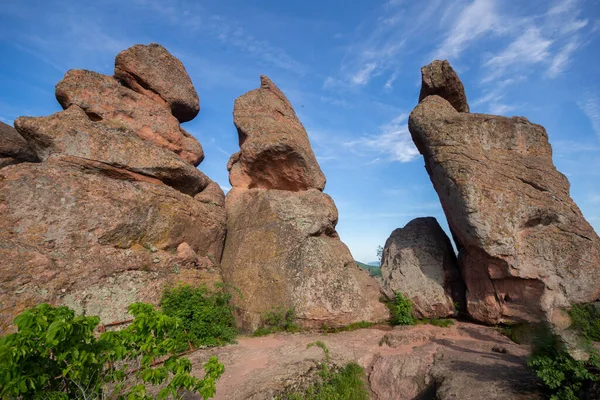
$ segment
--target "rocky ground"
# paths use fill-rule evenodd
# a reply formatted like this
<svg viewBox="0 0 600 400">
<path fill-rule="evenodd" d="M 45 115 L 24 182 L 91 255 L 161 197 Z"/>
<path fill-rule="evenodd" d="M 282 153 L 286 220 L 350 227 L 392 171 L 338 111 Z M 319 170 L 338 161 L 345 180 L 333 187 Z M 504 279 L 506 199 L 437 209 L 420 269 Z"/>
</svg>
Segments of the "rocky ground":
<svg viewBox="0 0 600 400">
<path fill-rule="evenodd" d="M 446 328 L 427 325 L 394 328 L 383 326 L 333 334 L 305 333 L 293 334 L 283 333 L 262 337 L 241 337 L 235 345 L 198 351 L 189 355 L 197 373 L 201 373 L 201 364 L 215 354 L 225 366 L 225 372 L 217 386 L 216 400 L 270 399 L 287 388 L 301 386 L 314 372 L 324 357 L 321 349 L 314 347 L 307 349 L 307 344 L 320 339 L 329 349 L 334 363 L 342 365 L 353 360 L 365 368 L 372 399 L 382 400 L 423 399 L 540 399 L 535 378 L 525 367 L 529 350 L 527 346 L 517 345 L 492 328 L 458 321 L 454 326 Z M 190 395 L 187 399 L 199 399 Z"/>
</svg>

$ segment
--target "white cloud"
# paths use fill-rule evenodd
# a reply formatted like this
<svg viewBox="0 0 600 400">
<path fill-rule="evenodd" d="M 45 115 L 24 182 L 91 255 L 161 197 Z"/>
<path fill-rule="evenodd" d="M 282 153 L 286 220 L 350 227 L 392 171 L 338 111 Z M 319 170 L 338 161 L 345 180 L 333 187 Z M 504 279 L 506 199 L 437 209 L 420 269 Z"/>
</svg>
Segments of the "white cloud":
<svg viewBox="0 0 600 400">
<path fill-rule="evenodd" d="M 395 81 L 397 78 L 397 72 L 394 72 L 387 80 L 384 86 L 384 89 L 389 91 L 393 89 L 393 85 Z"/>
<path fill-rule="evenodd" d="M 351 78 L 351 82 L 358 85 L 363 85 L 367 83 L 370 79 L 378 64 L 371 62 L 373 63 L 368 63 L 360 70 L 354 74 Z"/>
<path fill-rule="evenodd" d="M 489 81 L 497 78 L 502 75 L 508 70 L 515 66 L 527 66 L 541 62 L 547 59 L 550 55 L 549 49 L 552 44 L 552 40 L 545 38 L 538 28 L 533 27 L 528 29 L 507 46 L 502 52 L 488 59 L 483 66 L 491 68 L 492 73 L 487 76 L 484 81 Z"/>
<path fill-rule="evenodd" d="M 561 74 L 571 62 L 574 53 L 579 46 L 578 40 L 574 39 L 568 43 L 555 55 L 547 72 L 547 76 L 551 78 L 555 78 Z"/>
<path fill-rule="evenodd" d="M 475 0 L 463 9 L 452 28 L 447 34 L 446 38 L 439 48 L 434 53 L 434 58 L 458 58 L 464 49 L 473 41 L 490 32 L 499 32 L 503 30 L 501 18 L 496 12 L 496 5 L 494 0 Z"/>
<path fill-rule="evenodd" d="M 499 103 L 493 103 L 490 105 L 489 112 L 490 114 L 499 115 L 506 115 L 508 112 L 513 110 L 517 108 L 518 107 Z"/>
<path fill-rule="evenodd" d="M 344 143 L 345 146 L 357 149 L 361 151 L 369 151 L 385 157 L 386 161 L 409 162 L 419 156 L 419 152 L 413 142 L 406 123 L 409 114 L 403 113 L 388 123 L 382 126 L 379 135 L 365 136 L 353 141 Z M 376 157 L 371 163 L 379 162 L 381 157 Z"/>
<path fill-rule="evenodd" d="M 600 100 L 596 95 L 586 94 L 582 100 L 577 103 L 580 108 L 590 120 L 592 127 L 595 133 L 600 137 Z"/>
</svg>

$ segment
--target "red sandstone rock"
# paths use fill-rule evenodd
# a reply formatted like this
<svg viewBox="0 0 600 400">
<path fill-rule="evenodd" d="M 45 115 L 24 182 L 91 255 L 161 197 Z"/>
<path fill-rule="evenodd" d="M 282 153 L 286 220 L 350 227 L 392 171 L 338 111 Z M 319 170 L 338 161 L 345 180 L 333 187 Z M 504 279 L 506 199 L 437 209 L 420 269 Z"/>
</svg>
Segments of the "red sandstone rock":
<svg viewBox="0 0 600 400">
<path fill-rule="evenodd" d="M 178 261 L 175 251 L 184 241 L 199 256 L 209 256 L 219 262 L 225 237 L 225 212 L 224 208 L 202 203 L 165 185 L 131 179 L 116 173 L 108 176 L 87 163 L 81 165 L 68 159 L 49 158 L 46 162 L 33 164 L 24 163 L 0 170 L 0 257 L 0 333 L 8 331 L 14 317 L 27 308 L 42 302 L 70 305 L 80 312 L 99 313 L 104 323 L 126 318 L 127 305 L 135 301 L 158 302 L 163 285 L 180 281 L 197 284 L 221 280 L 219 274 L 187 268 Z"/>
<path fill-rule="evenodd" d="M 235 188 L 227 194 L 228 233 L 222 261 L 223 278 L 225 282 L 239 289 L 244 297 L 233 296 L 242 329 L 249 331 L 259 328 L 265 311 L 294 309 L 300 325 L 309 328 L 317 328 L 323 326 L 341 326 L 360 321 L 380 321 L 388 318 L 388 310 L 379 300 L 379 285 L 366 272 L 357 267 L 348 248 L 340 241 L 335 230 L 338 214 L 332 199 L 318 190 L 296 192 L 276 190 L 253 189 L 247 190 Z"/>
<path fill-rule="evenodd" d="M 234 123 L 239 133 L 240 152 L 233 155 L 228 164 L 231 186 L 241 188 L 258 188 L 297 191 L 313 188 L 323 190 L 326 181 L 312 150 L 306 132 L 285 95 L 265 76 L 261 76 L 261 88 L 249 92 L 236 99 L 234 109 Z"/>
<path fill-rule="evenodd" d="M 163 46 L 155 43 L 148 45 L 136 45 L 119 53 L 115 60 L 115 77 L 125 85 L 137 92 L 147 96 L 157 102 L 165 104 L 170 108 L 172 114 L 181 122 L 189 121 L 196 117 L 200 109 L 199 98 L 190 78 L 182 63 L 168 52 Z"/>
<path fill-rule="evenodd" d="M 383 286 L 388 296 L 392 297 L 395 292 L 400 292 L 413 302 L 414 310 L 419 318 L 443 318 L 454 315 L 458 312 L 454 303 L 464 304 L 464 285 L 456 261 L 456 257 L 450 241 L 434 217 L 413 219 L 405 227 L 394 230 L 386 242 L 383 253 L 381 269 Z"/>
<path fill-rule="evenodd" d="M 432 95 L 436 95 L 446 99 L 458 112 L 469 112 L 469 108 L 463 84 L 447 60 L 442 61 L 436 60 L 421 69 L 422 79 L 422 84 L 419 99 L 419 103 L 428 96 Z"/>
<path fill-rule="evenodd" d="M 30 147 L 24 138 L 12 127 L 0 121 L 0 168 L 6 166 L 23 162 L 38 162 L 39 160 L 36 154 Z"/>
<path fill-rule="evenodd" d="M 552 152 L 545 129 L 521 117 L 509 118 L 489 115 L 458 113 L 449 102 L 438 96 L 427 96 L 412 112 L 409 119 L 409 128 L 414 141 L 425 160 L 426 168 L 440 199 L 459 251 L 458 262 L 467 287 L 467 301 L 469 314 L 478 321 L 492 324 L 512 320 L 555 320 L 560 317 L 560 310 L 572 304 L 594 301 L 600 297 L 600 240 L 569 195 L 569 183 L 566 177 L 557 171 L 552 161 Z"/>
<path fill-rule="evenodd" d="M 74 105 L 64 111 L 56 113 L 48 117 L 20 117 L 14 122 L 17 129 L 29 142 L 43 161 L 54 155 L 66 155 L 80 158 L 82 162 L 93 161 L 97 166 L 105 165 L 122 169 L 157 179 L 187 194 L 194 195 L 202 191 L 211 181 L 200 171 L 171 152 L 139 138 L 125 126 L 109 121 L 92 122 L 82 109 Z"/>
<path fill-rule="evenodd" d="M 83 70 L 70 70 L 56 86 L 56 98 L 65 110 L 74 104 L 83 109 L 92 120 L 108 122 L 130 129 L 141 138 L 176 153 L 183 159 L 196 166 L 203 160 L 204 154 L 200 143 L 188 133 L 180 127 L 179 122 L 170 112 L 169 108 L 147 97 L 119 84 L 114 78 L 91 71 Z"/>
</svg>

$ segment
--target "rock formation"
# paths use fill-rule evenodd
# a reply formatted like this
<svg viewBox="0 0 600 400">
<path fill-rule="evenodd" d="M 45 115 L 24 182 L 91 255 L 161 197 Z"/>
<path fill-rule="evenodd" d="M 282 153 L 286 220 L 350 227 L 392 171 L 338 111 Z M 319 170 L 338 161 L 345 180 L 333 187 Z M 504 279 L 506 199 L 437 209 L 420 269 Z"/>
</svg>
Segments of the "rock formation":
<svg viewBox="0 0 600 400">
<path fill-rule="evenodd" d="M 388 296 L 393 296 L 393 292 L 400 292 L 413 302 L 414 310 L 419 318 L 442 318 L 454 315 L 457 311 L 455 303 L 462 304 L 464 300 L 464 285 L 457 266 L 455 254 L 450 241 L 434 217 L 413 219 L 405 227 L 394 230 L 386 242 L 384 248 L 381 267 L 383 286 Z"/>
<path fill-rule="evenodd" d="M 301 325 L 305 327 L 339 326 L 358 321 L 377 321 L 387 318 L 387 311 L 380 301 L 378 285 L 368 274 L 357 267 L 347 247 L 340 241 L 335 229 L 338 217 L 333 199 L 321 192 L 326 182 L 310 146 L 307 135 L 286 97 L 269 79 L 262 76 L 260 88 L 247 93 L 235 101 L 234 120 L 240 139 L 240 152 L 235 154 L 229 162 L 231 190 L 226 196 L 227 224 L 228 233 L 222 263 L 223 280 L 227 283 L 240 289 L 243 297 L 234 295 L 240 327 L 245 330 L 254 330 L 260 326 L 264 313 L 278 308 L 286 310 L 293 309 Z"/>
<path fill-rule="evenodd" d="M 409 116 L 409 128 L 414 141 L 425 160 L 425 165 L 439 197 L 459 251 L 458 262 L 466 284 L 468 311 L 474 319 L 487 323 L 497 323 L 509 320 L 537 320 L 545 318 L 559 326 L 563 319 L 559 310 L 571 304 L 594 301 L 600 296 L 600 240 L 569 195 L 569 182 L 553 165 L 552 152 L 545 129 L 521 117 L 507 117 L 457 112 L 448 98 L 432 95 L 424 98 Z M 439 94 L 448 93 L 442 89 Z"/>
<path fill-rule="evenodd" d="M 173 56 L 162 46 L 153 42 L 149 45 L 136 45 L 118 54 L 115 61 L 115 77 L 124 85 L 138 92 L 147 96 L 156 102 L 166 104 L 170 109 L 172 114 L 182 123 L 194 119 L 199 112 L 200 108 L 199 98 L 190 78 L 181 62 Z"/>
<path fill-rule="evenodd" d="M 285 95 L 266 76 L 261 76 L 261 87 L 247 93 L 235 100 L 234 109 L 234 123 L 238 131 L 240 151 L 234 154 L 229 161 L 230 181 L 233 187 L 275 189 L 294 191 L 300 191 L 312 188 L 323 190 L 326 181 L 312 150 L 306 132 Z"/>
<path fill-rule="evenodd" d="M 419 103 L 428 96 L 433 95 L 437 95 L 445 99 L 459 112 L 470 112 L 463 84 L 447 60 L 442 61 L 435 60 L 430 64 L 421 68 L 422 80 L 422 84 L 419 96 Z"/>
<path fill-rule="evenodd" d="M 159 52 L 145 55 L 142 75 L 148 82 L 132 89 L 120 85 L 116 79 L 90 71 L 74 70 L 68 72 L 56 88 L 57 98 L 65 110 L 46 117 L 20 117 L 14 123 L 40 163 L 23 163 L 0 169 L 0 209 L 4 217 L 0 220 L 0 333 L 10 329 L 13 318 L 24 309 L 41 302 L 67 305 L 79 312 L 99 315 L 104 323 L 126 318 L 124 312 L 129 304 L 136 301 L 158 302 L 164 285 L 181 281 L 196 284 L 221 280 L 215 265 L 220 262 L 225 236 L 226 219 L 222 192 L 216 184 L 194 167 L 203 157 L 201 145 L 182 129 L 175 115 L 195 106 L 189 98 L 197 98 L 189 77 L 178 61 L 161 47 Z M 167 96 L 156 80 L 168 81 Z M 165 96 L 165 101 L 157 99 L 155 92 Z"/>
<path fill-rule="evenodd" d="M 39 161 L 36 155 L 22 136 L 12 127 L 0 121 L 0 168 L 10 165 L 17 164 L 23 162 L 35 162 Z"/>
</svg>

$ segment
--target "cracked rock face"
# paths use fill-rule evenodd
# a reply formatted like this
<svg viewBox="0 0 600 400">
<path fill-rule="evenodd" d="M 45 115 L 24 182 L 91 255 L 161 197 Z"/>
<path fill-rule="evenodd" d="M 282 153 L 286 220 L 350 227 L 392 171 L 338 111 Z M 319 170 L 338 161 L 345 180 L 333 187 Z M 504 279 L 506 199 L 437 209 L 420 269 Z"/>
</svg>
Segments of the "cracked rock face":
<svg viewBox="0 0 600 400">
<path fill-rule="evenodd" d="M 436 60 L 426 66 L 422 67 L 421 71 L 422 77 L 422 84 L 419 99 L 419 103 L 428 96 L 432 95 L 436 95 L 446 99 L 458 112 L 470 112 L 464 87 L 460 79 L 447 60 Z"/>
<path fill-rule="evenodd" d="M 556 323 L 562 318 L 559 310 L 574 303 L 595 301 L 600 295 L 600 240 L 569 195 L 569 183 L 566 177 L 557 171 L 552 161 L 552 152 L 545 129 L 521 117 L 510 118 L 490 115 L 459 113 L 446 99 L 433 95 L 425 98 L 412 112 L 409 119 L 409 129 L 414 141 L 424 158 L 426 168 L 440 200 L 459 251 L 458 262 L 467 287 L 466 297 L 469 314 L 478 321 L 493 324 L 505 321 L 546 319 Z"/>
<path fill-rule="evenodd" d="M 36 154 L 30 147 L 26 140 L 11 126 L 0 121 L 0 168 L 10 165 L 17 164 L 23 162 L 38 162 L 39 160 Z"/>
<path fill-rule="evenodd" d="M 240 151 L 232 156 L 228 164 L 230 182 L 233 187 L 274 189 L 298 191 L 314 188 L 324 190 L 326 180 L 313 153 L 307 134 L 287 98 L 271 80 L 265 76 L 261 76 L 261 87 L 240 96 L 234 103 L 234 122 L 239 134 Z"/>
<path fill-rule="evenodd" d="M 194 195 L 202 191 L 210 182 L 209 178 L 193 166 L 173 153 L 140 138 L 133 132 L 119 124 L 92 121 L 80 107 L 74 105 L 66 110 L 47 117 L 20 117 L 14 122 L 18 130 L 29 142 L 43 162 L 53 155 L 60 156 L 62 155 L 76 157 L 82 160 L 93 160 L 99 165 L 106 165 L 157 179 L 187 194 Z"/>
<path fill-rule="evenodd" d="M 279 308 L 285 310 L 293 309 L 301 325 L 308 328 L 318 328 L 322 326 L 343 326 L 353 322 L 383 320 L 387 318 L 387 309 L 379 300 L 379 286 L 368 274 L 357 267 L 348 248 L 339 239 L 335 229 L 337 221 L 337 210 L 331 197 L 315 189 L 299 192 L 257 189 L 234 189 L 227 194 L 228 232 L 222 263 L 224 281 L 240 289 L 244 298 L 234 295 L 240 324 L 243 330 L 251 331 L 260 327 L 264 313 Z"/>
<path fill-rule="evenodd" d="M 20 161 L 42 161 L 35 163 L 25 162 L 0 169 L 0 272 L 0 334 L 13 330 L 12 321 L 23 310 L 43 302 L 71 307 L 80 313 L 100 316 L 102 324 L 127 319 L 127 305 L 137 301 L 157 303 L 164 286 L 182 282 L 196 285 L 221 281 L 219 265 L 225 240 L 226 217 L 222 189 L 194 167 L 204 158 L 200 142 L 183 130 L 165 102 L 122 86 L 112 77 L 85 70 L 70 70 L 56 87 L 57 98 L 65 110 L 46 117 L 21 117 L 14 121 L 19 134 L 7 147 L 4 133 L 0 139 L 0 154 L 19 158 L 27 148 L 36 157 Z M 164 72 L 175 73 L 164 66 L 165 60 L 160 51 L 153 62 L 151 54 L 144 60 Z M 182 81 L 174 76 L 163 76 L 172 91 L 189 91 L 189 87 L 176 88 Z"/>
<path fill-rule="evenodd" d="M 385 243 L 381 266 L 383 286 L 388 296 L 393 298 L 394 292 L 400 292 L 412 301 L 414 310 L 419 318 L 443 318 L 454 315 L 458 312 L 454 304 L 464 304 L 464 287 L 451 242 L 434 217 L 412 219 L 405 227 L 394 230 Z"/>
<path fill-rule="evenodd" d="M 172 115 L 176 117 L 180 123 L 194 119 L 199 112 L 200 108 L 199 97 L 183 64 L 162 46 L 154 42 L 149 45 L 136 45 L 119 53 L 115 60 L 115 77 L 124 85 L 139 93 L 151 98 L 156 102 L 165 104 L 171 111 Z"/>
<path fill-rule="evenodd" d="M 243 296 L 233 295 L 238 312 L 238 323 L 244 331 L 251 331 L 260 327 L 265 313 L 274 310 L 294 310 L 299 324 L 304 327 L 341 326 L 360 321 L 379 321 L 388 318 L 388 310 L 379 300 L 379 288 L 377 282 L 366 273 L 357 267 L 348 248 L 341 242 L 335 230 L 338 214 L 333 200 L 321 191 L 325 184 L 325 178 L 314 156 L 306 133 L 290 104 L 281 91 L 267 78 L 262 76 L 260 88 L 245 94 L 235 101 L 234 121 L 239 133 L 240 151 L 232 156 L 228 165 L 232 189 L 226 196 L 227 224 L 227 238 L 222 261 L 223 278 L 226 283 L 239 289 Z"/>
<path fill-rule="evenodd" d="M 149 141 L 160 147 L 170 150 L 195 166 L 199 165 L 204 158 L 203 150 L 199 142 L 182 128 L 165 104 L 121 85 L 113 77 L 86 70 L 70 70 L 56 86 L 56 98 L 65 110 L 75 104 L 85 111 L 91 120 L 110 122 L 127 128 L 134 132 L 142 139 Z"/>
</svg>

